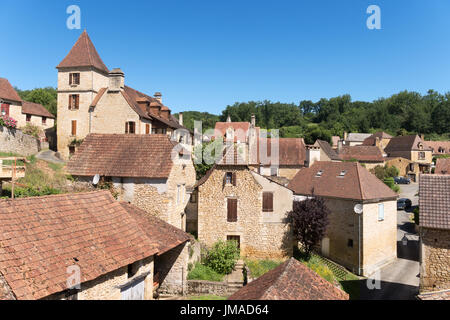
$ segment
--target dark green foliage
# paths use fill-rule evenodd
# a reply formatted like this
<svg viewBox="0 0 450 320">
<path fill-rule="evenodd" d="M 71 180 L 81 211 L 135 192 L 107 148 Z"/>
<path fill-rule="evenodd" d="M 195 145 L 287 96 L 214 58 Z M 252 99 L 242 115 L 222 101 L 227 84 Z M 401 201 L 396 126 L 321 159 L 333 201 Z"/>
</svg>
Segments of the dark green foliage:
<svg viewBox="0 0 450 320">
<path fill-rule="evenodd" d="M 383 179 L 383 182 L 388 186 L 394 191 L 398 193 L 400 191 L 400 187 L 397 185 L 396 185 L 393 177 L 388 177 Z"/>
<path fill-rule="evenodd" d="M 194 120 L 198 121 L 202 121 L 202 129 L 204 133 L 207 129 L 214 129 L 215 125 L 216 122 L 220 120 L 218 115 L 211 114 L 207 112 L 190 111 L 186 111 L 184 112 L 183 113 L 183 125 L 187 128 L 192 131 L 194 130 Z M 174 114 L 174 116 L 178 119 L 179 115 L 180 114 Z"/>
<path fill-rule="evenodd" d="M 386 164 L 383 168 L 383 166 L 377 166 L 369 171 L 374 174 L 378 179 L 383 180 L 386 178 L 393 178 L 398 176 L 399 174 L 399 170 L 395 167 L 394 166 L 388 167 Z"/>
<path fill-rule="evenodd" d="M 238 247 L 236 241 L 217 241 L 213 246 L 208 252 L 205 261 L 205 265 L 209 267 L 216 272 L 220 274 L 227 274 L 231 273 L 236 263 L 240 256 Z"/>
<path fill-rule="evenodd" d="M 187 276 L 188 280 L 198 280 L 215 281 L 219 282 L 223 280 L 224 276 L 224 274 L 222 274 L 218 273 L 211 268 L 200 263 L 196 263 L 194 268 L 189 272 Z"/>
<path fill-rule="evenodd" d="M 414 223 L 417 225 L 419 225 L 419 211 L 420 211 L 419 207 L 415 207 L 413 211 L 414 217 Z"/>
</svg>

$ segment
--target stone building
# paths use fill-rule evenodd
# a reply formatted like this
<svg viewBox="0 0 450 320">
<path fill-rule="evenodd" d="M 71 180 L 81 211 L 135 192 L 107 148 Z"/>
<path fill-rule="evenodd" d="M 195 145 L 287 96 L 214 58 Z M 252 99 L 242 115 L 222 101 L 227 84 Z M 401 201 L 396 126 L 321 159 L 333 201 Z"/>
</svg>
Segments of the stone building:
<svg viewBox="0 0 450 320">
<path fill-rule="evenodd" d="M 219 240 L 236 240 L 239 244 L 241 251 L 241 255 L 256 258 L 271 258 L 278 259 L 292 255 L 292 238 L 290 229 L 286 219 L 288 212 L 292 210 L 292 191 L 252 170 L 248 166 L 237 161 L 222 161 L 212 168 L 196 185 L 195 196 L 197 203 L 193 204 L 197 210 L 189 211 L 194 214 L 193 220 L 188 217 L 193 225 L 197 225 L 198 240 L 207 246 L 211 246 Z"/>
<path fill-rule="evenodd" d="M 419 175 L 420 173 L 419 169 L 419 165 L 416 164 L 412 161 L 402 157 L 386 157 L 385 160 L 385 164 L 389 167 L 393 166 L 397 168 L 399 172 L 399 176 L 408 177 L 415 177 Z"/>
<path fill-rule="evenodd" d="M 414 181 L 418 181 L 419 173 L 428 173 L 431 171 L 432 157 L 433 150 L 426 146 L 422 138 L 417 135 L 410 135 L 408 136 L 398 136 L 391 139 L 389 143 L 384 150 L 388 157 L 401 157 L 410 160 L 413 164 L 414 168 L 408 173 L 408 177 Z M 418 167 L 418 174 L 415 167 Z"/>
<path fill-rule="evenodd" d="M 419 184 L 419 205 L 420 211 L 419 215 L 420 235 L 420 293 L 450 290 L 450 175 L 428 174 L 421 174 Z"/>
<path fill-rule="evenodd" d="M 331 145 L 326 141 L 320 140 L 318 139 L 313 145 L 319 148 L 320 148 L 320 161 L 338 161 L 338 162 L 342 161 L 335 149 L 333 149 Z"/>
<path fill-rule="evenodd" d="M 153 97 L 126 86 L 124 73 L 118 68 L 110 71 L 103 62 L 85 30 L 69 53 L 57 67 L 58 71 L 58 121 L 57 125 L 58 145 L 58 150 L 65 159 L 74 153 L 79 141 L 83 139 L 90 133 L 119 134 L 167 134 L 175 141 L 184 143 L 188 147 L 192 142 L 192 134 L 183 126 L 182 115 L 177 119 L 171 114 L 171 110 L 162 103 L 162 95 L 158 91 Z"/>
<path fill-rule="evenodd" d="M 313 196 L 319 196 L 325 199 L 326 206 L 331 210 L 326 235 L 321 244 L 320 250 L 323 255 L 346 267 L 356 274 L 367 276 L 382 266 L 395 260 L 397 256 L 397 209 L 396 204 L 397 194 L 357 162 L 314 162 L 311 167 L 300 170 L 288 186 L 294 191 L 294 199 L 299 202 Z"/>
<path fill-rule="evenodd" d="M 337 152 L 338 152 L 339 158 L 343 161 L 356 161 L 363 165 L 368 169 L 376 168 L 374 167 L 378 166 L 384 166 L 384 162 L 385 160 L 382 153 L 378 147 L 374 146 L 357 145 L 355 146 L 343 146 L 339 145 Z"/>
<path fill-rule="evenodd" d="M 53 128 L 54 124 L 55 118 L 45 107 L 39 104 L 25 101 L 20 98 L 16 91 L 12 86 L 7 79 L 0 78 L 0 102 L 1 110 L 0 108 L 1 115 L 9 116 L 17 121 L 17 128 L 25 127 L 28 123 L 34 125 L 40 128 L 43 132 L 48 129 Z"/>
<path fill-rule="evenodd" d="M 372 146 L 377 146 L 383 153 L 385 148 L 393 137 L 390 135 L 384 132 L 376 132 L 364 140 L 363 145 Z"/>
<path fill-rule="evenodd" d="M 97 174 L 101 177 L 100 184 L 110 183 L 120 200 L 126 201 L 167 222 L 179 228 L 185 230 L 186 219 L 185 214 L 185 208 L 190 196 L 189 192 L 195 184 L 195 170 L 189 152 L 182 148 L 182 145 L 170 140 L 166 134 L 139 135 L 117 134 L 89 134 L 68 163 L 67 171 L 78 180 L 90 183 Z"/>
<path fill-rule="evenodd" d="M 140 210 L 128 204 L 117 202 L 107 190 L 95 192 L 58 195 L 10 200 L 0 200 L 0 215 L 2 219 L 0 226 L 0 299 L 35 300 L 41 299 L 48 300 L 60 299 L 77 300 L 152 300 L 155 293 L 155 285 L 164 291 L 184 292 L 183 288 L 186 284 L 180 265 L 186 269 L 187 261 L 186 246 L 191 237 L 182 231 L 154 217 L 148 217 Z"/>
<path fill-rule="evenodd" d="M 353 146 L 362 145 L 365 139 L 366 139 L 372 135 L 369 133 L 350 133 L 344 132 L 344 138 L 339 141 L 342 145 L 349 146 Z"/>
<path fill-rule="evenodd" d="M 294 258 L 292 258 L 248 284 L 228 298 L 228 300 L 349 300 L 349 295 L 345 292 L 324 279 L 312 270 Z"/>
</svg>

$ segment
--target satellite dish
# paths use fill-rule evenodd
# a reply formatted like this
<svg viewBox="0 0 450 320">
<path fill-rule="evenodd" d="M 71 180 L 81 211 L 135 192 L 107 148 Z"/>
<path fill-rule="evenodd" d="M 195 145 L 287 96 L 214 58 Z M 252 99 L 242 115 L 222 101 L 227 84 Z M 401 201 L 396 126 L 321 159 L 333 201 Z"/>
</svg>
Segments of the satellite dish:
<svg viewBox="0 0 450 320">
<path fill-rule="evenodd" d="M 363 208 L 362 204 L 356 204 L 354 207 L 354 212 L 358 214 L 361 214 L 363 212 Z"/>
<path fill-rule="evenodd" d="M 100 179 L 100 175 L 98 174 L 96 174 L 93 179 L 92 183 L 94 184 L 92 185 L 96 185 L 98 184 Z"/>
</svg>

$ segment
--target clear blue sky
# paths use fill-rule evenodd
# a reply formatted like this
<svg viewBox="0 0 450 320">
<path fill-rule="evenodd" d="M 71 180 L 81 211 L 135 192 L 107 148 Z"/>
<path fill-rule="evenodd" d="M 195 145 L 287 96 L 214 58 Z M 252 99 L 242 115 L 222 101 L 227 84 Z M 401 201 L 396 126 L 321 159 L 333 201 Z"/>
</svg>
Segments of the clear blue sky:
<svg viewBox="0 0 450 320">
<path fill-rule="evenodd" d="M 254 1 L 246 0 L 120 1 L 113 0 L 75 1 L 56 0 L 36 1 L 0 0 L 1 29 L 0 76 L 8 78 L 13 85 L 23 89 L 56 85 L 57 77 L 56 65 L 63 59 L 85 27 L 108 68 L 120 67 L 125 73 L 126 84 L 147 93 L 162 92 L 164 101 L 174 112 L 194 110 L 218 113 L 227 105 L 238 101 L 265 100 L 297 103 L 302 100 L 318 100 L 348 93 L 353 99 L 369 101 L 407 89 L 424 93 L 431 88 L 444 93 L 450 90 L 450 0 L 399 0 L 391 1 L 337 0 Z M 71 3 L 81 7 L 81 30 L 66 29 L 66 9 Z M 366 9 L 371 3 L 381 7 L 381 30 L 368 30 Z"/>
</svg>

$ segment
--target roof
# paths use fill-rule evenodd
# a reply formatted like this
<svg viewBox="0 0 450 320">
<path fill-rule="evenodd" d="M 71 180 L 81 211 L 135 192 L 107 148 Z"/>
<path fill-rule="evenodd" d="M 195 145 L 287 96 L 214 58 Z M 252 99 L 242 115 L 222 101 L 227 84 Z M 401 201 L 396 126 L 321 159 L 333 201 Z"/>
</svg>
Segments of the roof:
<svg viewBox="0 0 450 320">
<path fill-rule="evenodd" d="M 77 265 L 81 270 L 81 283 L 86 282 L 157 253 L 157 245 L 142 232 L 137 232 L 140 226 L 111 195 L 109 191 L 99 191 L 86 193 L 68 194 L 10 200 L 0 200 L 0 272 L 18 299 L 39 299 L 67 289 L 67 267 Z"/>
<path fill-rule="evenodd" d="M 383 162 L 384 160 L 383 156 L 380 149 L 375 146 L 358 145 L 356 146 L 344 146 L 340 149 L 338 154 L 340 159 L 345 160 L 352 160 L 354 159 L 358 161 L 372 161 Z"/>
<path fill-rule="evenodd" d="M 419 208 L 420 206 L 419 216 L 420 226 L 423 227 L 439 229 L 445 229 L 450 230 L 450 175 L 426 174 L 421 174 L 419 178 Z"/>
<path fill-rule="evenodd" d="M 333 148 L 337 148 L 339 142 L 341 138 L 338 136 L 332 136 L 332 146 Z"/>
<path fill-rule="evenodd" d="M 225 136 L 227 129 L 231 127 L 234 131 L 235 135 L 235 141 L 239 140 L 241 142 L 246 142 L 248 138 L 248 131 L 250 128 L 251 124 L 248 122 L 216 122 L 215 127 L 214 133 L 215 137 L 220 134 L 220 136 L 225 137 Z"/>
<path fill-rule="evenodd" d="M 439 291 L 438 291 L 422 293 L 423 294 L 418 295 L 418 299 L 421 300 L 446 300 L 450 301 L 450 289 L 445 290 Z"/>
<path fill-rule="evenodd" d="M 0 78 L 0 98 L 7 100 L 19 102 L 22 102 L 22 100 L 16 91 L 12 86 L 8 80 L 4 78 Z"/>
<path fill-rule="evenodd" d="M 388 144 L 385 148 L 384 151 L 388 153 L 392 152 L 401 151 L 416 151 L 421 150 L 419 147 L 420 143 L 424 144 L 423 145 L 423 151 L 427 151 L 431 150 L 431 149 L 427 147 L 421 138 L 417 135 L 410 135 L 406 136 L 398 136 L 391 139 Z"/>
<path fill-rule="evenodd" d="M 445 158 L 447 159 L 442 158 L 438 158 L 436 163 L 435 174 L 450 174 L 450 158 Z"/>
<path fill-rule="evenodd" d="M 374 133 L 369 137 L 374 138 L 378 137 L 380 139 L 390 139 L 394 138 L 390 135 L 384 132 L 380 132 L 382 131 Z"/>
<path fill-rule="evenodd" d="M 70 174 L 77 176 L 93 176 L 97 174 L 101 176 L 126 177 L 168 178 L 173 165 L 172 157 L 172 151 L 176 143 L 172 142 L 167 135 L 163 134 L 142 135 L 134 134 L 89 134 L 68 163 L 67 170 Z"/>
<path fill-rule="evenodd" d="M 341 159 L 337 153 L 331 146 L 327 141 L 319 140 L 317 140 L 315 144 L 317 144 L 323 151 L 331 160 L 341 160 Z"/>
<path fill-rule="evenodd" d="M 303 264 L 294 258 L 291 258 L 276 268 L 266 273 L 257 279 L 251 282 L 229 297 L 228 300 L 349 300 L 348 294 L 336 287 Z"/>
<path fill-rule="evenodd" d="M 26 101 L 22 101 L 22 113 L 25 114 L 35 115 L 38 116 L 50 118 L 55 118 L 55 116 L 48 111 L 45 107 L 40 104 L 35 103 Z"/>
<path fill-rule="evenodd" d="M 121 206 L 134 218 L 148 238 L 152 240 L 158 251 L 158 256 L 181 244 L 191 240 L 191 236 L 180 229 L 173 226 L 141 209 L 126 202 L 120 202 Z"/>
<path fill-rule="evenodd" d="M 325 197 L 339 198 L 357 200 L 368 200 L 395 199 L 399 196 L 375 176 L 357 162 L 335 162 L 315 161 L 311 167 L 301 169 L 291 181 L 288 186 L 296 195 L 315 195 Z M 341 175 L 345 170 L 345 175 Z M 322 172 L 319 177 L 320 170 Z"/>
<path fill-rule="evenodd" d="M 100 71 L 107 73 L 109 72 L 108 68 L 104 64 L 91 40 L 88 35 L 86 31 L 84 31 L 79 38 L 68 54 L 61 62 L 56 68 L 79 67 L 91 67 L 95 68 Z"/>
<path fill-rule="evenodd" d="M 304 166 L 306 159 L 306 148 L 304 142 L 302 138 L 278 138 L 278 151 L 279 155 L 278 164 L 287 166 L 292 165 L 299 165 Z M 266 142 L 265 143 L 267 150 L 267 160 L 271 160 L 272 143 L 272 139 L 269 138 L 265 139 L 258 139 L 258 163 L 262 165 L 268 165 L 271 163 L 264 163 L 262 159 L 260 159 L 260 149 L 262 142 Z"/>
<path fill-rule="evenodd" d="M 423 141 L 424 145 L 433 150 L 433 154 L 450 154 L 450 141 Z"/>
<path fill-rule="evenodd" d="M 358 142 L 362 142 L 372 134 L 369 133 L 349 133 L 347 137 L 347 141 Z"/>
</svg>

